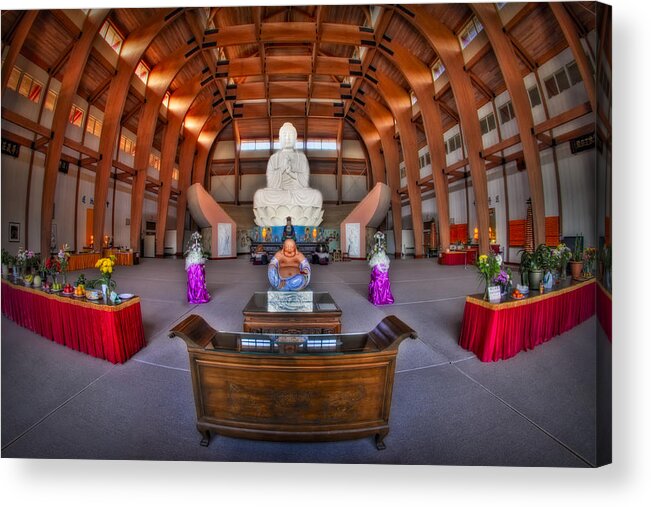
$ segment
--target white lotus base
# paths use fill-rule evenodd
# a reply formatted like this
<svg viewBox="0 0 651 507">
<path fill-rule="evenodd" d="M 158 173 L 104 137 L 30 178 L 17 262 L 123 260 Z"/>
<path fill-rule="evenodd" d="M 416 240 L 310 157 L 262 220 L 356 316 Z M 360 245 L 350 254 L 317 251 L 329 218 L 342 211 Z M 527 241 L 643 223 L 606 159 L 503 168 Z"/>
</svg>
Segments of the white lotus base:
<svg viewBox="0 0 651 507">
<path fill-rule="evenodd" d="M 320 225 L 323 219 L 323 209 L 319 207 L 291 206 L 281 205 L 279 206 L 262 206 L 254 208 L 255 222 L 259 227 L 282 226 L 286 225 L 286 217 L 291 216 L 293 226 L 310 226 L 312 227 Z"/>
</svg>

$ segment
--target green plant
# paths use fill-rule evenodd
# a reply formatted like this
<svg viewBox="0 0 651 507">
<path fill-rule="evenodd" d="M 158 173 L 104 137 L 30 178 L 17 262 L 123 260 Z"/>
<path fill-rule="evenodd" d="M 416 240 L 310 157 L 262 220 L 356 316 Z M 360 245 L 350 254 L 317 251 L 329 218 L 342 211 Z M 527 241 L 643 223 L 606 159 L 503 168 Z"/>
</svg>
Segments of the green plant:
<svg viewBox="0 0 651 507">
<path fill-rule="evenodd" d="M 7 250 L 3 248 L 1 254 L 1 263 L 5 265 L 10 266 L 14 264 L 16 260 L 15 257 L 10 254 Z"/>
<path fill-rule="evenodd" d="M 579 262 L 583 262 L 583 238 L 582 234 L 575 238 L 574 248 L 572 254 L 572 261 Z"/>
<path fill-rule="evenodd" d="M 534 272 L 539 271 L 546 272 L 551 270 L 555 262 L 553 258 L 551 249 L 544 244 L 539 244 L 533 252 L 529 252 L 525 250 L 520 250 L 521 255 L 519 271 L 523 282 L 530 272 Z"/>
<path fill-rule="evenodd" d="M 501 270 L 501 258 L 492 252 L 489 254 L 483 254 L 478 257 L 476 262 L 476 266 L 479 272 L 480 278 L 485 284 L 484 299 L 488 299 L 488 288 L 492 280 L 498 276 Z"/>
</svg>

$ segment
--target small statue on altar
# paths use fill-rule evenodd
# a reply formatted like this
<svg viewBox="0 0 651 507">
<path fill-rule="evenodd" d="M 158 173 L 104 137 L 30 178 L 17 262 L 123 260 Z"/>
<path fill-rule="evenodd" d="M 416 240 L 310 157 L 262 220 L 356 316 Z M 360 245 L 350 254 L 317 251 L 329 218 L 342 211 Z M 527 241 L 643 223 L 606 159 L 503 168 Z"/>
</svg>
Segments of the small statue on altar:
<svg viewBox="0 0 651 507">
<path fill-rule="evenodd" d="M 286 291 L 298 291 L 304 289 L 309 284 L 311 273 L 310 264 L 303 254 L 299 252 L 293 239 L 285 239 L 282 249 L 277 252 L 271 260 L 268 267 L 268 278 L 271 285 L 275 290 Z"/>
<path fill-rule="evenodd" d="M 203 250 L 202 243 L 202 235 L 198 232 L 194 232 L 191 236 L 187 251 L 185 253 L 185 267 L 187 274 L 187 298 L 189 303 L 194 304 L 200 304 L 210 302 L 210 294 L 207 289 L 205 279 L 205 262 L 206 256 Z"/>
<path fill-rule="evenodd" d="M 292 220 L 291 216 L 287 216 L 289 217 L 286 217 L 286 224 L 283 230 L 282 240 L 283 242 L 287 239 L 291 239 L 296 240 L 296 236 L 295 232 L 294 227 L 292 224 Z"/>
<path fill-rule="evenodd" d="M 375 243 L 370 254 L 369 265 L 372 269 L 371 278 L 368 289 L 368 300 L 375 305 L 379 305 L 394 304 L 394 299 L 390 289 L 389 269 L 390 261 L 386 253 L 386 247 L 385 236 L 380 230 L 374 235 Z"/>
</svg>

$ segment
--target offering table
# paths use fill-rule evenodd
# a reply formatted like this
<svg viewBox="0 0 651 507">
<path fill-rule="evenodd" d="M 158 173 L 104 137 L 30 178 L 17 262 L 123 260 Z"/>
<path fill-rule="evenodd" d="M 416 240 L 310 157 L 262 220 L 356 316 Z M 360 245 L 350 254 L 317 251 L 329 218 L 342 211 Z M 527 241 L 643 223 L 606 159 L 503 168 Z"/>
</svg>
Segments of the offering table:
<svg viewBox="0 0 651 507">
<path fill-rule="evenodd" d="M 475 353 L 479 360 L 486 362 L 509 358 L 524 350 L 529 350 L 571 329 L 587 319 L 595 313 L 595 278 L 585 281 L 568 283 L 558 289 L 541 294 L 530 292 L 530 296 L 518 301 L 510 299 L 504 302 L 492 303 L 483 300 L 481 295 L 467 296 L 459 341 L 460 346 Z"/>
<path fill-rule="evenodd" d="M 310 334 L 341 333 L 341 316 L 342 312 L 328 293 L 314 292 L 312 303 L 308 304 L 308 308 L 292 311 L 291 307 L 285 311 L 281 311 L 269 304 L 267 292 L 255 292 L 243 310 L 243 331 L 257 333 Z"/>
<path fill-rule="evenodd" d="M 17 324 L 57 343 L 86 354 L 115 363 L 123 363 L 145 346 L 144 332 L 140 304 L 140 298 L 136 297 L 116 305 L 77 299 L 72 296 L 63 296 L 11 283 L 2 279 L 2 313 Z"/>
<path fill-rule="evenodd" d="M 170 330 L 170 338 L 181 337 L 187 345 L 197 417 L 197 428 L 202 436 L 201 445 L 208 446 L 212 432 L 228 436 L 261 440 L 286 441 L 323 441 L 344 440 L 375 436 L 377 449 L 385 448 L 383 440 L 387 434 L 397 353 L 400 342 L 407 337 L 416 338 L 416 332 L 395 316 L 385 317 L 370 333 L 319 335 L 282 335 L 217 332 L 198 315 L 191 315 Z"/>
</svg>

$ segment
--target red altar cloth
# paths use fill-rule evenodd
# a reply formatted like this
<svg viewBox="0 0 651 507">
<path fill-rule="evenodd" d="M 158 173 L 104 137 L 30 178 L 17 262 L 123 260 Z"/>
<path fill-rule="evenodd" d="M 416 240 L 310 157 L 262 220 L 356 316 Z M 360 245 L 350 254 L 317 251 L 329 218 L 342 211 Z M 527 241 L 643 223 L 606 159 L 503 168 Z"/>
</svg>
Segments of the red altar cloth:
<svg viewBox="0 0 651 507">
<path fill-rule="evenodd" d="M 602 328 L 611 342 L 612 340 L 612 305 L 611 294 L 599 283 L 597 284 L 596 309 L 597 317 Z"/>
<path fill-rule="evenodd" d="M 524 350 L 529 350 L 571 329 L 591 316 L 595 313 L 595 279 L 583 282 L 575 283 L 565 288 L 530 297 L 522 301 L 512 301 L 495 304 L 484 301 L 478 296 L 467 296 L 459 344 L 464 348 L 475 353 L 480 360 L 486 362 L 509 358 Z"/>
<path fill-rule="evenodd" d="M 95 357 L 107 360 L 113 363 L 123 363 L 145 346 L 144 332 L 139 298 L 134 298 L 117 305 L 110 305 L 76 300 L 71 296 L 60 296 L 18 285 L 2 280 L 2 313 L 18 324 L 57 343 Z"/>
<path fill-rule="evenodd" d="M 466 264 L 466 251 L 452 251 L 450 252 L 444 252 L 440 253 L 438 262 L 442 265 L 462 265 Z"/>
</svg>

